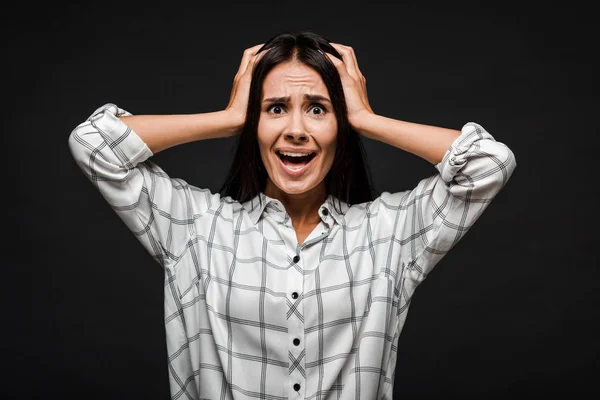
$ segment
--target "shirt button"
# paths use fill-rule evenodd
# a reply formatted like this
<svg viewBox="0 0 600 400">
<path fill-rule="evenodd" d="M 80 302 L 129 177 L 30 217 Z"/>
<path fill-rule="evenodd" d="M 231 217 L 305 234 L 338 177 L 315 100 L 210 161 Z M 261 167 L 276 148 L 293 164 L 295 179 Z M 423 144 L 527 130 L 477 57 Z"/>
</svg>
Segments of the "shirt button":
<svg viewBox="0 0 600 400">
<path fill-rule="evenodd" d="M 295 383 L 293 387 L 295 391 L 299 391 L 300 389 L 300 384 Z"/>
<path fill-rule="evenodd" d="M 327 216 L 328 214 L 328 210 L 327 209 L 323 209 L 322 214 L 323 212 L 323 215 Z"/>
<path fill-rule="evenodd" d="M 296 337 L 293 341 L 293 343 L 296 347 L 297 346 L 300 344 L 300 340 L 297 338 Z"/>
<path fill-rule="evenodd" d="M 297 292 L 293 292 L 291 295 L 291 296 L 293 299 L 297 299 L 298 298 L 298 294 Z"/>
<path fill-rule="evenodd" d="M 300 260 L 300 258 L 297 254 L 295 257 L 294 255 L 293 262 L 296 263 Z"/>
</svg>

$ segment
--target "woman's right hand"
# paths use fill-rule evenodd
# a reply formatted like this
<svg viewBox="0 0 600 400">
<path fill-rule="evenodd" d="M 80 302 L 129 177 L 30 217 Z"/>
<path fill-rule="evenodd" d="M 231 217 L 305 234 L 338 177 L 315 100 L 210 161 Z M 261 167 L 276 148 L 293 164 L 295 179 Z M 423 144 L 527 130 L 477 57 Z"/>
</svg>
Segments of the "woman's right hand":
<svg viewBox="0 0 600 400">
<path fill-rule="evenodd" d="M 235 124 L 238 126 L 238 135 L 245 121 L 248 103 L 252 72 L 255 65 L 266 52 L 266 51 L 257 54 L 258 50 L 263 46 L 264 43 L 246 49 L 243 54 L 240 66 L 235 76 L 229 102 L 225 110 L 229 114 L 234 121 L 239 121 Z"/>
</svg>

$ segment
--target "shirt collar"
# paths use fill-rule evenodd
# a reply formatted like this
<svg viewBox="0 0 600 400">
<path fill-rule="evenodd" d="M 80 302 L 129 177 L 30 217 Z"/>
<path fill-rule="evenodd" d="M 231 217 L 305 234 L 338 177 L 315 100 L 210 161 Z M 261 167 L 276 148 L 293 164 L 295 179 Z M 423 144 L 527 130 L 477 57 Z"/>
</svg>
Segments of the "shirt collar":
<svg viewBox="0 0 600 400">
<path fill-rule="evenodd" d="M 243 203 L 242 206 L 248 213 L 254 225 L 256 225 L 263 216 L 265 211 L 268 207 L 275 211 L 284 212 L 285 210 L 282 203 L 278 200 L 270 197 L 261 192 L 253 198 Z M 331 216 L 337 224 L 343 225 L 344 220 L 344 216 L 349 207 L 347 203 L 339 199 L 339 205 L 337 198 L 330 194 L 319 208 L 319 214 L 324 222 L 327 222 L 328 217 Z M 336 203 L 339 207 L 341 212 L 336 211 Z"/>
</svg>

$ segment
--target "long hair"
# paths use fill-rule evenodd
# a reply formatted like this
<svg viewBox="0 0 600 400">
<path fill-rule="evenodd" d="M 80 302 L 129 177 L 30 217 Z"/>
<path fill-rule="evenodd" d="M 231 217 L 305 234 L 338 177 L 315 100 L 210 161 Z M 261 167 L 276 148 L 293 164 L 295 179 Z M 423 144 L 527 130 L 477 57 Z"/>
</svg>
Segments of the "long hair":
<svg viewBox="0 0 600 400">
<path fill-rule="evenodd" d="M 269 71 L 282 62 L 296 60 L 312 68 L 320 75 L 328 89 L 338 126 L 336 150 L 332 166 L 324 179 L 327 193 L 349 204 L 357 204 L 374 200 L 370 172 L 366 163 L 365 152 L 360 135 L 352 128 L 348 120 L 346 104 L 341 79 L 334 64 L 321 52 L 327 52 L 342 60 L 341 56 L 325 37 L 309 32 L 292 33 L 284 32 L 266 41 L 259 51 L 270 49 L 259 61 L 254 68 L 252 76 L 245 123 L 239 135 L 233 163 L 222 187 L 219 191 L 222 197 L 229 196 L 240 203 L 252 199 L 265 189 L 268 175 L 261 158 L 257 135 L 264 80 Z"/>
</svg>

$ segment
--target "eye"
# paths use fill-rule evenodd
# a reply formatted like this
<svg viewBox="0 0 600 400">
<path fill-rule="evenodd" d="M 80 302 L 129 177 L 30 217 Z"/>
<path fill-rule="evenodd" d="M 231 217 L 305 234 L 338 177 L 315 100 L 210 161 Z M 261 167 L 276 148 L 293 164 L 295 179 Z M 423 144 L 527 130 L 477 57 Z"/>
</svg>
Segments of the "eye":
<svg viewBox="0 0 600 400">
<path fill-rule="evenodd" d="M 276 114 L 280 114 L 282 110 L 283 106 L 282 104 L 273 104 L 267 108 L 267 112 L 271 112 L 271 110 L 277 110 L 273 112 Z"/>
<path fill-rule="evenodd" d="M 318 104 L 312 104 L 311 106 L 311 110 L 318 110 L 320 111 L 316 114 L 313 115 L 321 115 L 325 113 L 326 112 L 326 108 L 320 104 L 316 103 Z"/>
<path fill-rule="evenodd" d="M 267 113 L 280 114 L 285 110 L 285 105 L 281 103 L 275 103 L 266 108 Z M 328 111 L 327 110 L 323 105 L 318 103 L 315 103 L 310 106 L 309 110 L 317 110 L 318 112 L 312 114 L 319 116 L 324 114 Z"/>
</svg>

